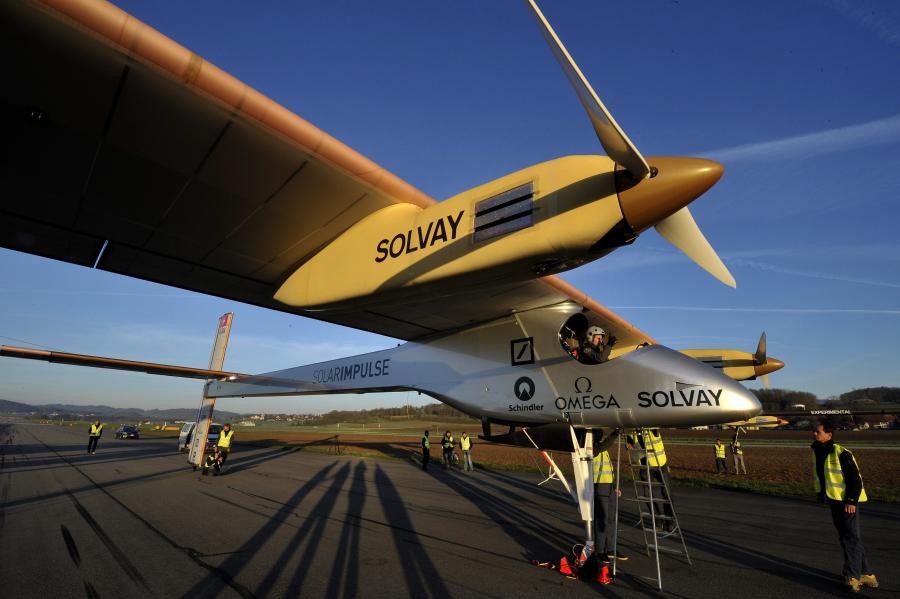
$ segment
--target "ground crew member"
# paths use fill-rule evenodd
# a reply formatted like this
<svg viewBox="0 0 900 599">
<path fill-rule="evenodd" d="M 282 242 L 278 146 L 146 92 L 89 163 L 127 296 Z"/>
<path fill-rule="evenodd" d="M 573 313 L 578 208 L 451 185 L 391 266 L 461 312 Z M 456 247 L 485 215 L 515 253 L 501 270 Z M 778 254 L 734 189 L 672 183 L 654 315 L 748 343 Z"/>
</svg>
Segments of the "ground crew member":
<svg viewBox="0 0 900 599">
<path fill-rule="evenodd" d="M 851 452 L 833 441 L 833 427 L 827 423 L 817 424 L 814 433 L 815 440 L 811 447 L 813 451 L 813 463 L 814 487 L 819 501 L 829 506 L 834 526 L 837 530 L 844 557 L 843 566 L 843 575 L 846 584 L 852 592 L 859 592 L 862 586 L 879 587 L 878 582 L 867 561 L 860 533 L 860 514 L 858 504 L 867 501 L 867 497 L 857 463 Z"/>
<path fill-rule="evenodd" d="M 615 481 L 613 464 L 608 450 L 615 442 L 621 431 L 617 429 L 604 438 L 595 437 L 593 450 L 594 454 L 592 463 L 593 469 L 594 497 L 594 512 L 593 516 L 595 547 L 599 560 L 609 562 L 612 558 L 615 506 L 610 503 L 615 491 Z M 627 556 L 620 553 L 616 556 L 619 561 L 628 560 Z"/>
<path fill-rule="evenodd" d="M 637 449 L 644 450 L 647 458 L 641 457 L 640 464 L 645 465 L 649 462 L 651 469 L 651 481 L 665 483 L 658 490 L 661 501 L 656 505 L 655 512 L 662 521 L 662 530 L 667 533 L 674 532 L 675 528 L 674 512 L 671 506 L 671 498 L 668 492 L 670 486 L 670 475 L 665 448 L 658 428 L 637 429 L 626 436 L 626 448 L 633 450 Z M 640 477 L 646 480 L 646 473 L 642 468 Z M 644 446 L 649 443 L 649 447 Z"/>
<path fill-rule="evenodd" d="M 739 440 L 735 437 L 731 443 L 731 448 L 733 459 L 735 474 L 740 474 L 739 467 L 743 470 L 743 474 L 747 475 L 747 473 L 744 461 L 743 451 Z"/>
<path fill-rule="evenodd" d="M 463 457 L 463 463 L 464 471 L 474 471 L 471 456 L 471 449 L 472 443 L 466 432 L 463 432 L 460 441 L 460 447 Z"/>
<path fill-rule="evenodd" d="M 232 429 L 230 424 L 226 423 L 220 432 L 217 444 L 216 445 L 220 452 L 221 458 L 219 465 L 223 466 L 230 452 L 234 432 Z"/>
<path fill-rule="evenodd" d="M 214 476 L 218 475 L 221 469 L 221 464 L 224 462 L 221 450 L 219 446 L 214 446 L 213 451 L 206 456 L 206 459 L 202 467 L 202 475 L 208 475 L 210 468 L 214 468 Z"/>
<path fill-rule="evenodd" d="M 454 445 L 453 437 L 448 429 L 444 434 L 441 441 L 442 451 L 442 461 L 445 469 L 449 469 L 452 464 L 453 443 Z"/>
<path fill-rule="evenodd" d="M 422 438 L 421 444 L 422 448 L 422 470 L 427 471 L 428 464 L 430 459 L 430 450 L 429 431 L 426 429 Z"/>
<path fill-rule="evenodd" d="M 718 474 L 723 472 L 727 475 L 727 465 L 725 457 L 725 447 L 721 440 L 717 438 L 714 446 L 716 473 Z"/>
<path fill-rule="evenodd" d="M 100 437 L 102 436 L 103 425 L 100 420 L 96 420 L 90 427 L 89 434 L 89 441 L 87 449 L 87 454 L 95 454 L 97 445 Z"/>
</svg>

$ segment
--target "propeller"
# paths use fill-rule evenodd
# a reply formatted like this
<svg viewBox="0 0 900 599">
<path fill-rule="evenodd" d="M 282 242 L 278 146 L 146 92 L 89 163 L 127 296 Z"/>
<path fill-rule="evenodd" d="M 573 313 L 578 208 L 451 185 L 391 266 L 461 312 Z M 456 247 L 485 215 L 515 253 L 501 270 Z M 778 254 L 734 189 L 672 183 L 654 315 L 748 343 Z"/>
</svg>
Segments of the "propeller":
<svg viewBox="0 0 900 599">
<path fill-rule="evenodd" d="M 688 208 L 683 207 L 672 215 L 658 222 L 655 226 L 658 233 L 670 243 L 680 250 L 702 268 L 723 283 L 733 288 L 736 288 L 736 281 L 707 240 L 699 228 Z"/>
<path fill-rule="evenodd" d="M 757 348 L 756 352 L 754 354 L 754 362 L 757 364 L 764 364 L 766 361 L 766 334 L 764 330 L 760 337 Z"/>
<path fill-rule="evenodd" d="M 640 180 L 649 176 L 651 172 L 649 165 L 612 116 L 600 99 L 566 49 L 545 17 L 533 0 L 527 0 L 550 48 L 578 96 L 593 125 L 599 141 L 610 157 L 628 171 L 635 180 Z"/>
<path fill-rule="evenodd" d="M 754 370 L 758 373 L 756 378 L 760 380 L 764 388 L 770 388 L 768 373 L 781 369 L 785 365 L 782 361 L 772 358 L 767 358 L 766 335 L 764 331 L 760 337 L 756 351 L 753 356 Z"/>
<path fill-rule="evenodd" d="M 609 157 L 624 169 L 632 179 L 628 187 L 634 195 L 640 196 L 640 206 L 631 206 L 629 211 L 639 217 L 636 221 L 629 215 L 623 200 L 623 211 L 630 226 L 637 233 L 652 224 L 663 237 L 718 280 L 732 287 L 736 286 L 735 280 L 699 229 L 686 205 L 705 191 L 718 179 L 722 171 L 721 165 L 697 159 L 661 159 L 676 162 L 671 168 L 652 168 L 611 115 L 562 43 L 534 0 L 526 0 L 536 19 L 543 35 L 590 119 L 598 139 Z M 653 185 L 651 190 L 641 191 L 652 179 L 664 179 L 671 177 L 685 185 L 685 189 L 676 189 L 675 199 L 660 192 L 671 191 L 672 184 Z"/>
</svg>

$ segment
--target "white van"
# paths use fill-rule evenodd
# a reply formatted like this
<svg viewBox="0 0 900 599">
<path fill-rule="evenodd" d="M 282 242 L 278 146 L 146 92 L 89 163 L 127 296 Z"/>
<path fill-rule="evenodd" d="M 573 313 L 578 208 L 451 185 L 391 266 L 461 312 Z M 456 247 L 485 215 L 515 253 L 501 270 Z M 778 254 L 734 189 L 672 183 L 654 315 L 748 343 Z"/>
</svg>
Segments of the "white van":
<svg viewBox="0 0 900 599">
<path fill-rule="evenodd" d="M 185 422 L 179 434 L 178 443 L 178 452 L 187 452 L 190 446 L 193 430 L 197 422 Z M 218 442 L 219 437 L 219 433 L 224 425 L 216 423 L 211 423 L 209 429 L 207 439 L 207 446 L 214 445 Z"/>
</svg>

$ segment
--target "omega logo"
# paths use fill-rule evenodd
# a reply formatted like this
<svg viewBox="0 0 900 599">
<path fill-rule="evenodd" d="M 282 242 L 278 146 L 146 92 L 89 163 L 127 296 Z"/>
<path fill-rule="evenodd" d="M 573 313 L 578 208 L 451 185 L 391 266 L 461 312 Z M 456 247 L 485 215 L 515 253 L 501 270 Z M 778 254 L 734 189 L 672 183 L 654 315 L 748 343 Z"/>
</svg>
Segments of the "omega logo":
<svg viewBox="0 0 900 599">
<path fill-rule="evenodd" d="M 592 390 L 592 383 L 590 379 L 582 376 L 577 378 L 574 384 L 576 392 L 580 394 L 586 393 L 590 393 Z"/>
</svg>

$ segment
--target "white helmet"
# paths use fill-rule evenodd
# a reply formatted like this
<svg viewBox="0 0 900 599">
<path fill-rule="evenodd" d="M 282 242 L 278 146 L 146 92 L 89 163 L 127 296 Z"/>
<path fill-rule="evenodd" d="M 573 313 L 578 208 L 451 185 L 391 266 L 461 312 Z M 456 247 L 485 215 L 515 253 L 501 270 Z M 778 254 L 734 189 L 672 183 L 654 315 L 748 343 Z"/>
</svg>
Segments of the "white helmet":
<svg viewBox="0 0 900 599">
<path fill-rule="evenodd" d="M 592 341 L 595 335 L 600 335 L 602 336 L 606 334 L 605 330 L 598 326 L 592 326 L 587 329 L 585 336 L 586 341 Z"/>
</svg>

